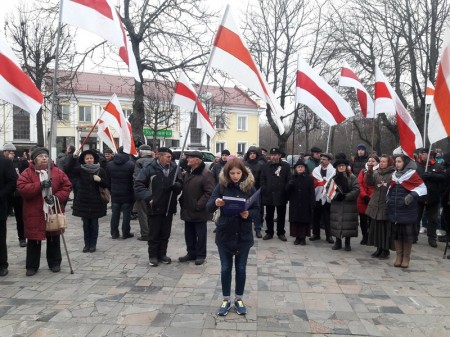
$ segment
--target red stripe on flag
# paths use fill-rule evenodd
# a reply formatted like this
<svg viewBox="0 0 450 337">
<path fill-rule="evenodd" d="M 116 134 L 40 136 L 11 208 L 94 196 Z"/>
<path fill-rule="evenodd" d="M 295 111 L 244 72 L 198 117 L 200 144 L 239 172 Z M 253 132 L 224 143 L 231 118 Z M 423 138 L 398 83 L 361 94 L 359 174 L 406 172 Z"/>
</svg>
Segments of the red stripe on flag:
<svg viewBox="0 0 450 337">
<path fill-rule="evenodd" d="M 118 122 L 119 126 L 122 127 L 120 114 L 115 105 L 110 101 L 109 101 L 105 107 L 104 110 L 111 114 Z"/>
<path fill-rule="evenodd" d="M 126 64 L 129 65 L 129 57 L 128 50 L 127 37 L 122 23 L 120 21 L 119 23 L 122 34 L 123 42 L 123 48 L 122 46 L 119 50 L 119 55 Z M 120 16 L 118 12 L 117 13 L 117 17 L 120 18 Z"/>
<path fill-rule="evenodd" d="M 389 90 L 384 82 L 376 82 L 375 85 L 375 99 L 382 98 L 388 98 L 393 99 L 390 94 Z"/>
<path fill-rule="evenodd" d="M 435 93 L 435 89 L 427 87 L 426 90 L 425 94 L 427 95 L 425 96 L 433 96 Z"/>
<path fill-rule="evenodd" d="M 197 99 L 197 97 L 196 93 L 191 91 L 187 86 L 180 82 L 178 82 L 176 86 L 175 93 L 188 98 L 192 100 L 194 103 Z M 204 116 L 207 115 L 206 111 L 200 101 L 198 101 L 197 106 L 198 111 Z"/>
<path fill-rule="evenodd" d="M 90 8 L 98 12 L 109 19 L 113 20 L 112 12 L 110 7 L 106 0 L 65 0 L 67 1 L 71 1 Z"/>
<path fill-rule="evenodd" d="M 249 51 L 245 46 L 242 41 L 239 35 L 230 30 L 224 26 L 220 26 L 217 33 L 215 38 L 214 45 L 219 48 L 230 54 L 238 59 L 250 68 L 256 75 L 265 94 L 268 95 L 268 91 L 264 84 L 264 82 L 260 76 L 259 70 L 257 69 L 252 57 Z"/>
<path fill-rule="evenodd" d="M 450 91 L 448 87 L 442 67 L 442 62 L 445 62 L 443 57 L 441 63 L 439 66 L 438 73 L 436 81 L 434 99 L 435 104 L 437 112 L 439 115 L 443 125 L 446 131 L 447 135 L 450 135 Z"/>
<path fill-rule="evenodd" d="M 412 158 L 413 158 L 413 154 L 415 149 L 416 149 L 415 143 L 415 139 L 416 137 L 414 133 L 408 125 L 401 118 L 398 113 L 396 113 L 397 127 L 398 127 L 400 142 L 402 148 L 405 153 Z"/>
<path fill-rule="evenodd" d="M 322 89 L 311 79 L 304 73 L 299 72 L 298 70 L 297 75 L 297 86 L 305 90 L 318 99 L 324 107 L 333 117 L 338 124 L 344 121 L 346 117 L 342 115 L 335 101 Z"/>
<path fill-rule="evenodd" d="M 13 62 L 5 55 L 0 53 L 0 76 L 4 77 L 7 82 L 8 82 L 17 89 L 37 102 L 42 104 L 43 100 L 43 95 L 37 88 L 27 75 Z"/>
<path fill-rule="evenodd" d="M 361 109 L 361 111 L 364 117 L 367 117 L 367 96 L 365 92 L 359 89 L 357 89 L 357 95 L 358 101 L 360 105 Z"/>
<path fill-rule="evenodd" d="M 356 75 L 352 70 L 347 68 L 343 67 L 341 71 L 341 76 L 344 77 L 350 78 L 355 80 L 359 82 L 360 82 L 359 78 Z"/>
</svg>

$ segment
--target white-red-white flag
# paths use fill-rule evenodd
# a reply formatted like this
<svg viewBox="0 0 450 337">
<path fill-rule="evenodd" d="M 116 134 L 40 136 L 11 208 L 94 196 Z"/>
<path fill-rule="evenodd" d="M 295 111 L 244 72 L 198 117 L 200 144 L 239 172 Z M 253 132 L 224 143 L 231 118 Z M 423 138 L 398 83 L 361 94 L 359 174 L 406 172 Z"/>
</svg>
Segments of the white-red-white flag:
<svg viewBox="0 0 450 337">
<path fill-rule="evenodd" d="M 378 65 L 375 65 L 375 109 L 376 113 L 395 113 L 396 115 L 397 125 L 399 133 L 401 147 L 404 153 L 407 154 L 410 158 L 414 158 L 414 150 L 423 147 L 422 137 L 413 119 L 390 84 L 385 77 Z"/>
<path fill-rule="evenodd" d="M 303 60 L 299 59 L 298 61 L 296 87 L 296 103 L 307 105 L 310 109 L 329 125 L 336 125 L 348 118 L 354 116 L 352 109 L 348 102 L 346 101 L 319 75 Z"/>
<path fill-rule="evenodd" d="M 273 92 L 261 74 L 254 61 L 243 39 L 237 24 L 231 13 L 229 5 L 227 5 L 222 22 L 216 34 L 208 65 L 224 71 L 243 84 L 252 91 L 270 106 L 273 118 L 281 135 L 285 132 L 285 128 L 281 118 L 284 114 L 284 110 L 280 105 Z"/>
<path fill-rule="evenodd" d="M 329 200 L 333 200 L 333 199 L 337 193 L 337 189 L 338 187 L 333 178 L 330 182 L 329 186 L 327 190 L 327 197 Z"/>
<path fill-rule="evenodd" d="M 0 99 L 8 102 L 34 115 L 36 115 L 43 103 L 43 95 L 27 75 L 22 70 L 19 62 L 14 53 L 4 40 L 0 37 Z"/>
<path fill-rule="evenodd" d="M 114 94 L 111 99 L 107 104 L 104 109 L 105 111 L 101 114 L 101 119 L 104 123 L 104 127 L 112 126 L 118 132 L 120 145 L 122 145 L 124 153 L 127 153 L 133 155 L 137 155 L 137 152 L 135 146 L 130 123 L 126 119 L 116 94 Z"/>
<path fill-rule="evenodd" d="M 125 30 L 118 14 L 109 0 L 60 0 L 63 1 L 61 20 L 69 24 L 73 25 L 100 36 L 118 48 L 119 48 L 119 55 L 128 66 L 130 72 L 136 80 L 140 82 L 140 77 L 135 57 L 129 40 L 126 35 Z"/>
<path fill-rule="evenodd" d="M 346 61 L 344 61 L 342 66 L 340 78 L 339 82 L 339 86 L 350 87 L 354 88 L 356 90 L 358 101 L 360 105 L 361 111 L 363 116 L 367 118 L 375 118 L 374 103 L 368 92 L 363 85 L 361 81 L 355 73 L 350 67 Z"/>
<path fill-rule="evenodd" d="M 117 150 L 115 142 L 112 134 L 109 128 L 103 120 L 101 119 L 103 114 L 105 114 L 105 111 L 103 111 L 101 117 L 100 115 L 97 127 L 97 136 L 115 153 L 117 153 Z"/>
<path fill-rule="evenodd" d="M 427 86 L 425 92 L 425 104 L 428 105 L 432 104 L 435 92 L 435 88 L 429 79 L 427 79 Z"/>
<path fill-rule="evenodd" d="M 212 138 L 216 132 L 212 123 L 203 105 L 200 100 L 197 100 L 197 96 L 196 92 L 194 88 L 185 74 L 181 72 L 177 83 L 176 84 L 174 95 L 172 100 L 172 104 L 178 106 L 183 110 L 191 112 L 195 109 L 197 119 L 197 126 L 199 127 L 207 134 Z M 197 104 L 196 109 L 195 106 L 195 102 L 197 101 Z"/>
<path fill-rule="evenodd" d="M 428 137 L 431 143 L 434 143 L 449 136 L 450 136 L 450 26 L 447 26 L 446 30 L 444 43 L 437 74 L 435 86 L 434 100 L 431 104 L 429 117 L 428 130 Z"/>
</svg>

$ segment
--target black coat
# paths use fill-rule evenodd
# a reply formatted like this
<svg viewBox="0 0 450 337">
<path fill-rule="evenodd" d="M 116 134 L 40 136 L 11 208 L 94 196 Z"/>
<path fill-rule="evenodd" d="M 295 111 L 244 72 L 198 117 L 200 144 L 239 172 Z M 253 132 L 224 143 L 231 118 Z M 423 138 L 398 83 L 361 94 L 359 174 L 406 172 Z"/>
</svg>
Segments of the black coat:
<svg viewBox="0 0 450 337">
<path fill-rule="evenodd" d="M 437 163 L 434 159 L 429 161 L 427 172 L 425 172 L 425 163 L 422 163 L 419 159 L 417 162 L 417 172 L 424 182 L 427 188 L 427 197 L 419 198 L 419 202 L 425 203 L 429 205 L 437 205 L 440 201 L 440 196 L 445 185 L 445 179 L 446 181 L 445 173 L 442 169 L 441 165 Z"/>
<path fill-rule="evenodd" d="M 128 154 L 123 153 L 119 153 L 115 155 L 113 160 L 108 163 L 106 171 L 111 192 L 111 203 L 119 203 L 121 204 L 126 203 L 132 204 L 134 201 L 133 178 L 134 169 L 135 165 L 133 161 L 131 161 Z"/>
<path fill-rule="evenodd" d="M 351 166 L 352 172 L 356 177 L 358 176 L 360 171 L 365 168 L 365 164 L 366 164 L 368 160 L 368 156 L 367 154 L 363 156 L 362 157 L 358 156 L 355 157 L 352 162 Z"/>
<path fill-rule="evenodd" d="M 158 159 L 156 159 L 142 169 L 134 182 L 134 190 L 138 199 L 145 201 L 148 207 L 148 215 L 162 215 L 166 214 L 168 208 L 169 200 L 171 201 L 169 211 L 172 214 L 176 213 L 177 195 L 181 192 L 182 186 L 182 181 L 179 174 L 173 188 L 171 188 L 177 168 L 177 166 L 174 162 L 170 162 L 169 175 L 166 177 L 163 172 Z M 152 206 L 150 207 L 149 202 L 152 201 Z M 171 189 L 173 189 L 172 197 L 171 194 Z"/>
<path fill-rule="evenodd" d="M 13 194 L 16 188 L 17 175 L 13 167 L 12 161 L 1 156 L 0 157 L 0 219 L 4 222 L 7 218 L 9 213 L 8 210 L 8 200 Z"/>
<path fill-rule="evenodd" d="M 301 174 L 295 173 L 288 183 L 286 189 L 289 201 L 289 221 L 292 223 L 309 223 L 311 220 L 313 207 L 315 203 L 315 192 L 312 177 L 305 173 Z"/>
<path fill-rule="evenodd" d="M 79 189 L 78 190 L 73 203 L 73 215 L 79 217 L 90 219 L 97 219 L 106 215 L 107 209 L 107 205 L 102 201 L 99 190 L 99 187 L 109 188 L 105 170 L 100 167 L 98 173 L 95 173 L 102 179 L 98 183 L 94 181 L 93 176 L 94 174 L 88 173 L 79 166 L 74 166 L 74 164 L 77 160 L 76 158 L 72 158 L 69 164 L 69 168 L 73 175 L 77 180 Z M 74 169 L 70 169 L 71 165 Z"/>
<path fill-rule="evenodd" d="M 254 177 L 255 181 L 255 188 L 258 189 L 260 188 L 261 173 L 262 171 L 263 165 L 259 159 L 258 156 L 256 159 L 252 160 L 248 159 L 245 161 L 245 165 L 250 169 Z"/>
<path fill-rule="evenodd" d="M 215 243 L 218 247 L 223 249 L 232 254 L 238 254 L 242 250 L 250 248 L 254 243 L 252 228 L 252 219 L 259 215 L 260 209 L 259 203 L 255 202 L 249 209 L 249 217 L 245 220 L 239 215 L 224 215 L 221 208 L 219 218 L 217 222 Z M 256 190 L 254 187 L 254 179 L 250 171 L 250 173 L 246 180 L 238 184 L 231 183 L 221 174 L 219 183 L 215 188 L 210 198 L 207 203 L 206 208 L 210 213 L 214 213 L 218 208 L 215 204 L 215 200 L 224 196 L 238 197 L 248 199 Z"/>
<path fill-rule="evenodd" d="M 261 174 L 261 188 L 262 202 L 264 205 L 281 206 L 285 205 L 287 203 L 286 186 L 291 176 L 291 169 L 289 164 L 285 162 L 281 161 L 279 163 L 275 163 L 270 161 L 264 165 Z"/>
</svg>

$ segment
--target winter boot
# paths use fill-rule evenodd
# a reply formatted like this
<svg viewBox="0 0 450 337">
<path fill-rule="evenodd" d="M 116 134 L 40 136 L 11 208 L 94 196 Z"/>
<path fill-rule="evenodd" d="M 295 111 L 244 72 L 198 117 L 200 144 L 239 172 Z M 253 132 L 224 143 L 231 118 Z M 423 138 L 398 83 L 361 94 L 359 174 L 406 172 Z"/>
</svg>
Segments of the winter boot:
<svg viewBox="0 0 450 337">
<path fill-rule="evenodd" d="M 342 240 L 340 238 L 336 238 L 336 240 L 333 246 L 332 245 L 332 250 L 340 250 L 342 247 Z"/>
<path fill-rule="evenodd" d="M 403 257 L 403 242 L 401 241 L 395 240 L 394 242 L 396 253 L 396 259 L 394 263 L 394 267 L 400 267 L 402 263 Z"/>
<path fill-rule="evenodd" d="M 407 268 L 409 267 L 412 244 L 403 242 L 403 257 L 401 265 L 401 268 Z"/>
<path fill-rule="evenodd" d="M 345 237 L 345 251 L 351 251 L 350 240 L 352 238 L 348 237 Z"/>
</svg>

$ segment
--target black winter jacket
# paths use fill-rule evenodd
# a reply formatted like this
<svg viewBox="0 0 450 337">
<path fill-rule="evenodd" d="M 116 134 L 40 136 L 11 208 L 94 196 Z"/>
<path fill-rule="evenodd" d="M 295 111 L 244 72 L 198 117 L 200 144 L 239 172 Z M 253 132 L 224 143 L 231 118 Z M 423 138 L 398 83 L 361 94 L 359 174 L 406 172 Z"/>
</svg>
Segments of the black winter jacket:
<svg viewBox="0 0 450 337">
<path fill-rule="evenodd" d="M 252 219 L 259 215 L 260 209 L 259 203 L 255 202 L 249 209 L 249 217 L 245 220 L 239 215 L 228 216 L 223 214 L 222 209 L 220 209 L 220 215 L 217 224 L 216 237 L 215 241 L 217 246 L 232 254 L 238 254 L 242 250 L 250 248 L 254 243 L 252 228 Z M 238 197 L 248 199 L 256 190 L 254 187 L 254 177 L 248 168 L 249 175 L 245 181 L 237 184 L 231 182 L 221 174 L 219 178 L 220 182 L 215 188 L 210 198 L 207 203 L 206 208 L 210 213 L 214 213 L 218 208 L 215 204 L 215 200 L 224 196 Z"/>
<path fill-rule="evenodd" d="M 417 172 L 421 178 L 422 178 L 426 185 L 428 194 L 424 198 L 419 198 L 419 202 L 428 204 L 429 205 L 437 205 L 440 201 L 440 196 L 444 187 L 446 178 L 445 173 L 442 169 L 441 165 L 439 164 L 433 159 L 429 161 L 427 172 L 425 172 L 425 167 L 426 163 L 421 162 L 420 159 L 417 162 Z"/>
<path fill-rule="evenodd" d="M 134 162 L 129 159 L 129 155 L 124 153 L 117 153 L 114 157 L 107 165 L 107 169 L 106 169 L 108 180 L 108 185 L 110 186 L 111 194 L 111 203 L 134 203 L 133 182 Z"/>
<path fill-rule="evenodd" d="M 313 207 L 315 203 L 315 192 L 312 177 L 306 173 L 300 174 L 295 173 L 287 184 L 286 189 L 289 201 L 289 221 L 292 223 L 309 223 L 311 220 Z"/>
<path fill-rule="evenodd" d="M 264 205 L 281 206 L 285 205 L 287 203 L 286 186 L 291 176 L 291 169 L 289 164 L 285 162 L 281 161 L 279 163 L 275 163 L 270 161 L 264 165 L 261 174 L 261 188 L 262 202 Z"/>
</svg>

